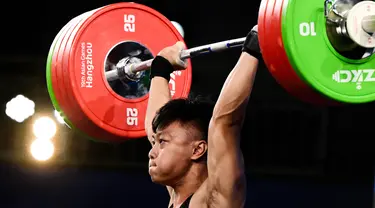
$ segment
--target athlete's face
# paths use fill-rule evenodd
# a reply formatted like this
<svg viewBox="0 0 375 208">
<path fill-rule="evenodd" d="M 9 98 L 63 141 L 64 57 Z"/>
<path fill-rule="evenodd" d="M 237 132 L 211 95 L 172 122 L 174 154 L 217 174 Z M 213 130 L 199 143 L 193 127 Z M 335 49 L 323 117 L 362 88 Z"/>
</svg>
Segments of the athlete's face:
<svg viewBox="0 0 375 208">
<path fill-rule="evenodd" d="M 177 123 L 173 123 L 160 131 L 157 131 L 153 138 L 152 144 L 152 148 L 149 153 L 149 173 L 153 182 L 165 185 L 169 185 L 175 183 L 183 177 L 187 172 L 192 164 L 193 160 L 197 159 L 203 155 L 207 149 L 207 145 L 204 141 L 194 138 L 196 134 L 196 130 L 191 126 L 188 128 L 184 127 Z"/>
</svg>

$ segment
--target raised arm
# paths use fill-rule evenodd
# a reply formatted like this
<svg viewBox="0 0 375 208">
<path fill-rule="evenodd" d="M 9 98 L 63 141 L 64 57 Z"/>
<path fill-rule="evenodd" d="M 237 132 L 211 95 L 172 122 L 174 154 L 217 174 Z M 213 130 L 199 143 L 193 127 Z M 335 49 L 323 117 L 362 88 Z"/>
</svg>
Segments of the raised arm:
<svg viewBox="0 0 375 208">
<path fill-rule="evenodd" d="M 182 70 L 186 68 L 187 64 L 179 59 L 180 51 L 186 48 L 182 42 L 177 42 L 175 45 L 164 48 L 155 58 L 152 63 L 151 68 L 150 78 L 151 80 L 149 92 L 149 96 L 145 120 L 145 127 L 147 134 L 148 138 L 151 143 L 153 133 L 152 128 L 152 121 L 157 111 L 172 98 L 171 97 L 169 86 L 170 74 L 175 70 Z"/>
<path fill-rule="evenodd" d="M 258 65 L 258 59 L 260 59 L 260 52 L 257 37 L 256 26 L 248 35 L 244 45 L 243 50 L 237 63 L 227 78 L 224 84 L 214 109 L 212 118 L 209 127 L 208 144 L 209 149 L 208 154 L 208 190 L 210 195 L 208 203 L 232 208 L 243 207 L 246 199 L 246 182 L 244 170 L 244 162 L 240 147 L 240 133 L 246 113 L 246 108 L 252 89 Z"/>
<path fill-rule="evenodd" d="M 146 113 L 145 122 L 145 127 L 149 141 L 152 142 L 152 133 L 153 135 L 152 126 L 152 121 L 155 115 L 159 108 L 160 108 L 171 99 L 168 80 L 164 78 L 160 77 L 154 77 L 151 81 L 150 86 L 148 102 Z"/>
<path fill-rule="evenodd" d="M 179 59 L 180 51 L 185 48 L 184 44 L 182 42 L 178 42 L 174 45 L 166 48 L 161 51 L 152 63 L 150 77 L 151 81 L 150 85 L 148 103 L 146 112 L 145 123 L 145 128 L 147 135 L 148 139 L 152 146 L 153 142 L 153 138 L 152 121 L 158 110 L 171 99 L 169 84 L 170 74 L 175 70 L 181 70 L 186 68 L 187 64 Z M 172 190 L 170 187 L 166 187 L 171 197 L 172 195 Z"/>
</svg>

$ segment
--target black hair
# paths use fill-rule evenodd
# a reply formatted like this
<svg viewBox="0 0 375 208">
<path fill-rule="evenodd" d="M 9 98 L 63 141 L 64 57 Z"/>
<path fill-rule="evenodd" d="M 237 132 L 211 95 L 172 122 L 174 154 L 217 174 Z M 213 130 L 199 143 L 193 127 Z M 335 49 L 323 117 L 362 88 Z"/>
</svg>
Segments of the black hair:
<svg viewBox="0 0 375 208">
<path fill-rule="evenodd" d="M 211 119 L 212 114 L 214 105 L 210 100 L 199 97 L 194 98 L 180 98 L 171 100 L 159 109 L 154 118 L 152 122 L 152 129 L 156 134 L 156 130 L 165 128 L 174 122 L 178 122 L 183 125 L 192 125 L 200 131 L 203 140 L 207 140 L 209 123 Z"/>
</svg>

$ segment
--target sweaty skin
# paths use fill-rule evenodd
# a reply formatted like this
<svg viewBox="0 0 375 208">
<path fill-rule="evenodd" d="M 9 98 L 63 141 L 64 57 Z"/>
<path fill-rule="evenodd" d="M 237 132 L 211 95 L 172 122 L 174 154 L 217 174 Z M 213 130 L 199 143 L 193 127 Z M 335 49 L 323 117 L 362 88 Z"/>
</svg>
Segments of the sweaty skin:
<svg viewBox="0 0 375 208">
<path fill-rule="evenodd" d="M 176 177 L 177 181 L 167 188 L 171 198 L 168 207 L 173 204 L 175 208 L 179 208 L 190 195 L 194 194 L 191 199 L 189 207 L 214 207 L 237 208 L 244 207 L 246 198 L 246 180 L 244 170 L 244 163 L 242 153 L 240 147 L 240 132 L 245 118 L 246 108 L 252 89 L 258 65 L 258 60 L 247 53 L 242 52 L 238 61 L 228 76 L 223 86 L 218 99 L 215 105 L 208 132 L 208 144 L 209 150 L 207 156 L 207 167 L 198 166 L 181 175 L 181 179 Z M 153 144 L 153 149 L 150 154 L 155 158 L 168 153 L 162 151 L 173 150 L 172 154 L 179 154 L 184 151 L 183 149 L 163 147 L 159 140 L 159 135 L 155 135 L 152 130 L 152 120 L 158 109 L 168 102 L 171 98 L 168 81 L 160 77 L 156 77 L 151 80 L 148 104 L 145 121 L 145 125 L 149 141 Z M 181 42 L 162 50 L 159 54 L 168 60 L 178 70 L 184 69 L 187 66 L 178 61 L 179 53 L 185 47 Z M 178 146 L 175 141 L 168 141 L 168 138 L 173 138 L 173 135 L 161 136 L 166 139 L 166 145 L 174 145 Z M 166 129 L 166 133 L 172 129 L 179 130 L 179 126 L 173 126 Z M 154 167 L 150 167 L 150 174 L 151 172 Z M 177 172 L 182 170 L 174 170 Z"/>
</svg>

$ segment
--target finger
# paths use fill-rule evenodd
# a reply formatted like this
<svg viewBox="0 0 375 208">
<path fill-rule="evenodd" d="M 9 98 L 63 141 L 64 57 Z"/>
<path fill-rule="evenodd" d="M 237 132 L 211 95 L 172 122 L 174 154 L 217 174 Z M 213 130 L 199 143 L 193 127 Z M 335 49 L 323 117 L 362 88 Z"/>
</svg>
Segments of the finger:
<svg viewBox="0 0 375 208">
<path fill-rule="evenodd" d="M 185 60 L 183 61 L 184 65 L 184 68 L 187 68 L 188 64 L 187 60 Z"/>
<path fill-rule="evenodd" d="M 187 60 L 184 61 L 179 58 L 177 58 L 176 63 L 181 67 L 185 69 L 187 66 Z"/>
</svg>

